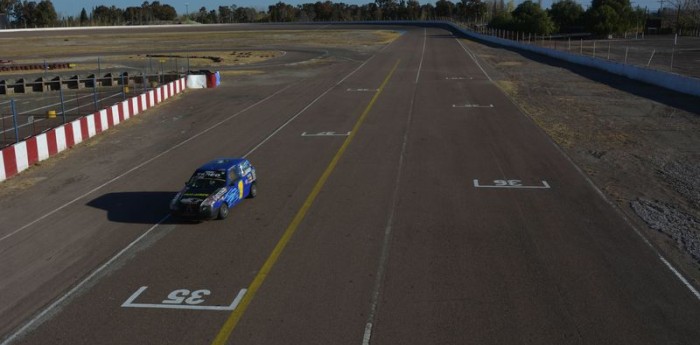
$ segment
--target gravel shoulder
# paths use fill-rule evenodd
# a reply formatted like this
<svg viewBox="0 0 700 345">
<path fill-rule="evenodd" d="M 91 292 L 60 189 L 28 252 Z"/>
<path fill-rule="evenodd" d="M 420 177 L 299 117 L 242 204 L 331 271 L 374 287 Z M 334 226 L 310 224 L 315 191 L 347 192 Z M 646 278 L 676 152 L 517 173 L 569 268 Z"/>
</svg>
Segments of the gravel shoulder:
<svg viewBox="0 0 700 345">
<path fill-rule="evenodd" d="M 605 195 L 647 239 L 693 282 L 696 287 L 700 285 L 700 174 L 700 99 L 586 68 L 530 53 L 507 49 L 479 42 L 464 40 L 464 44 L 474 53 L 497 85 L 529 116 L 548 134 Z"/>
</svg>

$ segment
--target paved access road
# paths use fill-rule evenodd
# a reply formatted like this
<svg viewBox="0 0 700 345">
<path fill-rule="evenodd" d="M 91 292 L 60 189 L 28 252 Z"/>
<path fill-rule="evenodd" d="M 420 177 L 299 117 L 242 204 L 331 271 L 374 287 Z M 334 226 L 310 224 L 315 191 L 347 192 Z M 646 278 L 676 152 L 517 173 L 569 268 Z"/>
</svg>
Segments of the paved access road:
<svg viewBox="0 0 700 345">
<path fill-rule="evenodd" d="M 459 40 L 439 28 L 403 27 L 404 34 L 386 47 L 360 59 L 341 58 L 240 79 L 213 90 L 190 91 L 91 143 L 78 147 L 55 162 L 34 169 L 10 182 L 20 191 L 6 189 L 2 195 L 0 326 L 6 338 L 30 322 L 13 341 L 18 344 L 535 344 L 694 344 L 700 337 L 700 299 L 667 266 L 535 124 L 499 90 Z M 259 196 L 234 208 L 227 220 L 193 224 L 167 218 L 168 202 L 196 166 L 216 156 L 246 155 L 258 168 Z"/>
</svg>

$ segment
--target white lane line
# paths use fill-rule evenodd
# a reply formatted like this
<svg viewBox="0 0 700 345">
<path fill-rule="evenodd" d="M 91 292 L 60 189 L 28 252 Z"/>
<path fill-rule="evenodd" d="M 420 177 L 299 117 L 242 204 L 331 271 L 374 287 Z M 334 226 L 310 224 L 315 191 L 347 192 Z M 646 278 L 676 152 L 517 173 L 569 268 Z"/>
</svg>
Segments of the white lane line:
<svg viewBox="0 0 700 345">
<path fill-rule="evenodd" d="M 56 301 L 50 305 L 3 341 L 0 345 L 9 345 L 10 343 L 29 329 L 37 322 L 54 310 L 58 306 L 74 294 L 90 280 L 148 235 L 153 230 L 170 217 L 167 214 L 166 216 L 104 264 Z M 293 86 L 293 84 L 279 90 L 267 97 L 238 112 L 169 149 L 141 164 L 103 184 L 47 214 L 4 237 L 0 239 L 1 241 L 72 204 L 84 197 L 98 190 L 137 169 L 164 155 L 206 133 L 223 123 L 262 103 Z M 302 113 L 300 111 L 291 119 L 277 129 L 260 143 L 248 152 L 246 156 L 251 154 L 271 138 L 294 119 Z M 341 83 L 355 73 L 374 57 L 373 55 L 334 86 L 331 89 Z M 233 302 L 238 303 L 243 296 L 239 292 L 240 300 L 238 297 Z M 330 89 L 323 93 L 328 93 Z"/>
<path fill-rule="evenodd" d="M 137 238 L 115 255 L 109 260 L 94 271 L 66 293 L 43 310 L 38 314 L 32 318 L 20 328 L 3 341 L 0 345 L 8 345 L 20 335 L 29 329 L 39 320 L 51 312 L 74 294 L 85 286 L 91 279 L 99 274 L 128 251 L 160 225 L 169 218 L 168 214 Z"/>
<path fill-rule="evenodd" d="M 421 58 L 415 81 L 416 85 L 418 83 L 420 75 L 422 69 L 422 65 L 424 60 L 424 56 L 427 38 L 427 28 L 424 28 L 423 47 L 422 46 Z"/>
<path fill-rule="evenodd" d="M 659 253 L 658 257 L 672 272 L 695 296 L 699 301 L 700 299 L 700 292 L 693 287 L 680 273 L 680 272 L 675 269 L 673 265 L 669 262 L 662 256 Z"/>
<path fill-rule="evenodd" d="M 550 143 L 559 151 L 562 156 L 569 161 L 569 162 L 598 194 L 614 209 L 643 241 L 659 258 L 666 266 L 679 280 L 683 285 L 687 287 L 692 294 L 700 301 L 700 292 L 691 284 L 687 280 L 659 251 L 625 215 L 617 206 L 617 205 L 611 202 L 606 196 L 580 168 L 575 163 L 545 132 L 542 133 L 548 138 Z M 458 40 L 457 41 L 464 50 L 479 67 L 493 84 L 493 81 L 476 59 L 475 55 Z M 517 107 L 518 105 L 506 95 Z"/>
<path fill-rule="evenodd" d="M 371 296 L 370 309 L 364 331 L 362 345 L 369 345 L 371 341 L 373 325 L 375 324 L 379 306 L 379 301 L 389 256 L 391 239 L 393 230 L 393 224 L 398 204 L 400 187 L 402 178 L 402 171 L 405 164 L 408 139 L 413 115 L 413 111 L 415 103 L 416 88 L 415 85 L 411 101 L 411 105 L 407 116 L 406 129 L 404 133 L 395 181 L 395 186 L 392 195 L 390 214 L 386 224 L 380 258 L 378 264 L 374 285 Z"/>
<path fill-rule="evenodd" d="M 610 205 L 627 224 L 642 240 L 657 256 L 660 260 L 691 293 L 695 296 L 697 300 L 700 300 L 700 292 L 675 268 L 660 252 L 618 207 L 618 206 L 607 198 L 607 197 L 579 167 L 574 162 L 560 147 L 553 142 L 550 137 L 550 142 L 569 162 L 598 194 L 602 199 Z"/>
<path fill-rule="evenodd" d="M 1 242 L 24 230 L 82 199 L 91 194 L 120 179 L 136 170 L 169 153 L 212 130 L 224 123 L 236 117 L 254 107 L 268 100 L 291 87 L 292 85 L 286 87 L 281 89 L 259 101 L 230 116 L 187 139 L 164 151 L 119 175 L 83 194 L 57 208 L 41 216 L 29 223 L 7 234 L 0 238 L 0 242 Z"/>
<path fill-rule="evenodd" d="M 466 47 L 465 47 L 459 39 L 460 38 L 455 38 L 455 39 L 465 52 L 476 64 L 488 79 L 489 81 L 493 83 L 492 79 L 481 65 L 474 54 Z"/>
<path fill-rule="evenodd" d="M 332 90 L 338 86 L 355 73 L 363 67 L 370 61 L 375 57 L 373 55 L 358 67 L 339 81 L 334 85 L 330 87 L 301 110 L 275 130 L 267 137 L 249 151 L 242 157 L 247 157 L 264 144 L 299 116 L 307 110 L 318 101 Z"/>
</svg>

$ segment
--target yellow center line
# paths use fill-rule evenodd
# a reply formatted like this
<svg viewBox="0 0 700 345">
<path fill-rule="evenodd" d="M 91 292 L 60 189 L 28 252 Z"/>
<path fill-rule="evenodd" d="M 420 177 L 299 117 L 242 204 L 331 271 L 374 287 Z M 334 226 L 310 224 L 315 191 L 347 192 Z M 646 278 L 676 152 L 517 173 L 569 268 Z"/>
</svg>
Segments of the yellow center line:
<svg viewBox="0 0 700 345">
<path fill-rule="evenodd" d="M 343 143 L 321 176 L 287 228 L 258 273 L 248 288 L 247 291 L 235 310 L 233 310 L 212 343 L 214 345 L 221 345 L 225 344 L 233 331 L 245 312 L 248 306 L 261 286 L 300 224 L 313 204 L 318 195 L 361 126 L 370 111 L 398 66 L 401 60 L 398 60 L 384 80 L 375 94 L 353 127 L 351 132 L 346 138 Z"/>
</svg>

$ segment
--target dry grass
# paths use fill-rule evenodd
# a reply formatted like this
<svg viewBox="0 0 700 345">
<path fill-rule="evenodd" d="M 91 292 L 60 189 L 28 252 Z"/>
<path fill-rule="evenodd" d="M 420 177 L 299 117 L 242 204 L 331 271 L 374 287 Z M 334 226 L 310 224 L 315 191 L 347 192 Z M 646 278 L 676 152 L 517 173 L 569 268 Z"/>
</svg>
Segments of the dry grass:
<svg viewBox="0 0 700 345">
<path fill-rule="evenodd" d="M 62 62 L 70 62 L 75 66 L 66 71 L 77 72 L 88 71 L 93 72 L 100 68 L 104 70 L 127 67 L 134 68 L 143 68 L 150 65 L 156 70 L 160 70 L 162 63 L 164 71 L 180 70 L 189 66 L 193 70 L 237 66 L 266 61 L 284 55 L 282 51 L 246 51 L 203 51 L 188 53 L 164 52 L 157 57 L 150 57 L 146 55 L 118 55 L 100 56 L 99 65 L 96 58 L 65 58 Z M 18 63 L 42 63 L 43 60 L 29 59 L 14 62 Z M 44 73 L 40 70 L 26 71 L 25 74 L 31 74 Z M 18 74 L 15 72 L 0 72 L 0 75 Z M 214 62 L 211 58 L 220 58 L 221 62 Z M 245 72 L 241 74 L 254 74 Z"/>
<path fill-rule="evenodd" d="M 220 71 L 220 75 L 225 76 L 238 76 L 251 75 L 255 75 L 264 74 L 265 72 L 261 70 L 228 70 L 224 71 Z"/>
<path fill-rule="evenodd" d="M 509 67 L 517 66 L 521 66 L 522 64 L 521 62 L 513 61 L 503 61 L 505 62 L 500 62 L 496 65 L 501 66 L 511 66 Z"/>
<path fill-rule="evenodd" d="M 400 33 L 394 31 L 378 30 L 316 30 L 312 31 L 295 30 L 263 31 L 200 32 L 115 34 L 99 33 L 87 35 L 69 35 L 58 37 L 0 38 L 0 45 L 8 47 L 21 45 L 22 49 L 10 49 L 3 51 L 3 59 L 20 60 L 40 60 L 91 54 L 102 56 L 118 54 L 126 50 L 148 53 L 179 52 L 203 52 L 213 50 L 233 51 L 246 47 L 274 46 L 278 45 L 302 47 L 355 47 L 383 45 L 399 37 Z"/>
<path fill-rule="evenodd" d="M 507 80 L 497 80 L 496 82 L 497 86 L 512 97 L 515 97 L 517 94 L 517 84 L 511 81 Z"/>
<path fill-rule="evenodd" d="M 518 83 L 508 80 L 497 80 L 496 83 L 498 87 L 516 101 L 520 108 L 542 128 L 556 142 L 563 147 L 570 148 L 574 146 L 577 141 L 576 138 L 579 134 L 567 125 L 563 123 L 557 123 L 547 119 L 546 110 L 534 104 L 527 102 L 527 100 L 520 96 L 518 92 L 519 88 Z M 503 63 L 498 65 L 509 66 L 513 66 L 518 64 Z"/>
<path fill-rule="evenodd" d="M 262 50 L 253 47 L 284 46 L 319 48 L 336 48 L 364 50 L 387 44 L 400 36 L 399 32 L 384 30 L 318 30 L 312 31 L 292 30 L 204 32 L 110 34 L 98 32 L 90 35 L 70 35 L 56 37 L 0 38 L 0 46 L 21 46 L 21 49 L 9 49 L 2 52 L 2 58 L 19 64 L 70 63 L 75 67 L 62 71 L 76 74 L 101 70 L 125 69 L 138 71 L 149 70 L 162 70 L 167 71 L 184 70 L 188 65 L 191 70 L 224 68 L 262 62 L 282 56 L 286 53 L 280 49 Z M 229 72 L 228 74 L 233 75 L 262 73 L 258 71 Z M 44 73 L 43 69 L 24 72 L 33 75 Z M 5 75 L 16 75 L 16 72 L 0 72 L 0 76 Z M 221 58 L 221 62 L 215 62 L 211 57 Z M 126 48 L 133 54 L 123 54 Z M 167 56 L 165 57 L 149 57 L 149 55 Z"/>
</svg>

